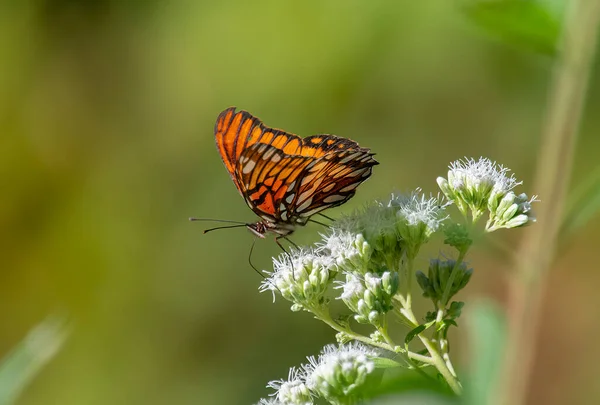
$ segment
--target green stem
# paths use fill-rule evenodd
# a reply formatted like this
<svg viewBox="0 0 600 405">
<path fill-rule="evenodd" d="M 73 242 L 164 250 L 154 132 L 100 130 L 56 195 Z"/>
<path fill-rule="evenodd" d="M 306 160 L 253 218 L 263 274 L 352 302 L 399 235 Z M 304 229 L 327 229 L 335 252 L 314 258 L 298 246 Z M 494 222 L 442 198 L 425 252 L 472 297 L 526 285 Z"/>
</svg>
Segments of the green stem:
<svg viewBox="0 0 600 405">
<path fill-rule="evenodd" d="M 393 341 L 389 335 L 387 329 L 387 317 L 384 316 L 383 320 L 383 324 L 382 326 L 377 328 L 379 332 L 390 346 L 395 348 L 397 346 Z"/>
<path fill-rule="evenodd" d="M 429 357 L 403 349 L 390 343 L 383 343 L 375 341 L 372 339 L 357 333 L 348 328 L 341 325 L 334 321 L 328 313 L 320 310 L 315 309 L 311 311 L 317 318 L 325 323 L 338 332 L 342 332 L 355 340 L 393 352 L 399 352 L 408 356 L 408 358 L 427 364 L 433 365 L 433 361 L 431 357 Z"/>
<path fill-rule="evenodd" d="M 460 395 L 462 392 L 462 387 L 460 383 L 457 378 L 448 366 L 438 351 L 435 345 L 427 338 L 421 334 L 419 334 L 419 338 L 431 356 L 433 364 L 440 373 L 444 378 L 448 384 L 455 394 Z"/>
<path fill-rule="evenodd" d="M 414 257 L 407 257 L 407 262 L 405 267 L 406 289 L 406 301 L 404 307 L 407 310 L 411 310 L 412 306 L 412 293 L 411 291 L 412 287 L 412 283 L 414 268 Z"/>
<path fill-rule="evenodd" d="M 600 22 L 600 0 L 575 0 L 570 2 L 563 32 L 561 52 L 556 65 L 547 108 L 545 125 L 540 142 L 539 158 L 536 171 L 536 190 L 546 203 L 540 204 L 537 213 L 537 225 L 527 228 L 519 250 L 516 276 L 511 272 L 508 307 L 509 335 L 507 345 L 506 363 L 503 372 L 503 380 L 498 392 L 502 394 L 499 402 L 503 404 L 520 405 L 526 403 L 527 391 L 535 362 L 537 330 L 541 311 L 545 276 L 551 267 L 555 254 L 571 172 L 578 130 L 593 63 Z"/>
<path fill-rule="evenodd" d="M 462 387 L 454 371 L 448 355 L 446 360 L 436 346 L 422 333 L 417 335 L 429 353 L 430 355 L 431 363 L 437 369 L 447 382 L 451 389 L 458 395 L 462 394 Z M 413 310 L 403 308 L 402 310 L 396 312 L 399 316 L 414 320 L 415 327 L 419 325 L 412 311 Z"/>
</svg>

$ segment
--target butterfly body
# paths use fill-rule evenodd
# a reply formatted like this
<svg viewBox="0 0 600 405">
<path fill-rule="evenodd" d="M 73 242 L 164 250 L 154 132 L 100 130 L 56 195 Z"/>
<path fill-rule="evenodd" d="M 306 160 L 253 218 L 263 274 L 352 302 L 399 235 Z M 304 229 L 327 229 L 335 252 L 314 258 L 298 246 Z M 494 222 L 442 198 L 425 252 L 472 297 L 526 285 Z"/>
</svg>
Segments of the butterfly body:
<svg viewBox="0 0 600 405">
<path fill-rule="evenodd" d="M 378 164 L 369 149 L 362 148 L 354 141 L 333 135 L 315 135 L 303 138 L 284 131 L 267 127 L 257 118 L 245 111 L 236 112 L 233 106 L 220 114 L 215 125 L 215 140 L 222 159 L 234 183 L 250 208 L 262 219 L 258 222 L 247 224 L 248 229 L 257 236 L 264 237 L 268 233 L 273 233 L 278 238 L 291 234 L 297 226 L 304 226 L 311 216 L 325 209 L 343 204 L 355 194 L 356 187 L 371 175 L 372 166 Z"/>
</svg>

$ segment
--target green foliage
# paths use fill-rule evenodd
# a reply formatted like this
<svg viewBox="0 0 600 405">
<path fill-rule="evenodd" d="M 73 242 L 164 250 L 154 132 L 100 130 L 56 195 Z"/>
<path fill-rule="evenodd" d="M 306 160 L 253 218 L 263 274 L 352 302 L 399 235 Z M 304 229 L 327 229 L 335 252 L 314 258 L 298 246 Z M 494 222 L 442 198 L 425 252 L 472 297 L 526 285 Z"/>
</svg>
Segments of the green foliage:
<svg viewBox="0 0 600 405">
<path fill-rule="evenodd" d="M 534 52 L 555 56 L 558 51 L 558 42 L 561 29 L 560 20 L 549 8 L 546 1 L 538 0 L 466 0 L 463 9 L 468 18 L 487 33 L 509 44 Z"/>
<path fill-rule="evenodd" d="M 490 396 L 495 390 L 504 356 L 506 337 L 506 328 L 504 316 L 496 305 L 488 302 L 473 303 L 469 316 L 468 328 L 471 351 L 471 367 L 469 375 L 465 382 L 465 403 L 469 405 L 478 405 L 490 403 Z"/>
<path fill-rule="evenodd" d="M 564 240 L 572 236 L 597 215 L 600 210 L 600 169 L 596 169 L 581 183 L 571 195 L 568 204 L 562 226 L 561 233 L 561 239 Z"/>
<path fill-rule="evenodd" d="M 35 377 L 40 371 L 57 353 L 63 344 L 67 336 L 64 319 L 55 316 L 46 319 L 29 332 L 27 336 L 14 348 L 5 357 L 0 364 L 0 405 L 9 405 L 15 402 L 23 390 Z"/>
</svg>

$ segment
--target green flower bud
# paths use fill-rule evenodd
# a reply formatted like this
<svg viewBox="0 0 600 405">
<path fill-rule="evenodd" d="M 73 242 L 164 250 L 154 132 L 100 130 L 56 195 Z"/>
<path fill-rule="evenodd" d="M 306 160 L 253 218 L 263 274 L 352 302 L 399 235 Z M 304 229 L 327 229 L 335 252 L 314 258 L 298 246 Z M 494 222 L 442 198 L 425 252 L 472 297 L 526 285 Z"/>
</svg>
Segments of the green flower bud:
<svg viewBox="0 0 600 405">
<path fill-rule="evenodd" d="M 452 259 L 447 260 L 431 259 L 427 277 L 421 272 L 417 272 L 416 278 L 424 293 L 424 296 L 431 298 L 437 304 L 445 306 L 446 302 L 441 302 L 446 289 L 451 281 L 452 273 L 455 270 L 456 262 Z M 474 269 L 467 269 L 466 264 L 462 262 L 456 269 L 456 273 L 450 287 L 448 296 L 445 298 L 448 300 L 466 286 L 472 275 Z"/>
<path fill-rule="evenodd" d="M 473 242 L 469 236 L 469 232 L 465 226 L 459 223 L 450 223 L 445 225 L 443 229 L 446 237 L 444 241 L 445 244 L 455 247 L 459 252 L 466 252 Z"/>
</svg>

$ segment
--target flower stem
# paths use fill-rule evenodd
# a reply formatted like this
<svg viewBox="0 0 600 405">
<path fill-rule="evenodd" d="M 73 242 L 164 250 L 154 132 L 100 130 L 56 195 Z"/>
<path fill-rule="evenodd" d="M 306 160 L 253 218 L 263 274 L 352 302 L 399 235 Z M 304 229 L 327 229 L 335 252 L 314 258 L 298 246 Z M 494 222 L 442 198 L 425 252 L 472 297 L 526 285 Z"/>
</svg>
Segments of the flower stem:
<svg viewBox="0 0 600 405">
<path fill-rule="evenodd" d="M 452 290 L 452 287 L 454 280 L 459 272 L 460 266 L 462 263 L 466 254 L 466 250 L 461 250 L 450 275 L 447 282 L 446 287 L 443 293 L 440 303 L 444 309 L 447 306 L 450 294 Z"/>
<path fill-rule="evenodd" d="M 600 22 L 600 0 L 575 0 L 568 3 L 569 12 L 564 25 L 561 53 L 556 65 L 546 113 L 546 124 L 542 135 L 536 177 L 536 189 L 547 204 L 540 205 L 537 214 L 537 225 L 527 229 L 519 250 L 516 276 L 511 273 L 508 308 L 509 334 L 505 367 L 498 393 L 502 394 L 498 402 L 502 404 L 519 405 L 527 403 L 527 392 L 534 364 L 536 331 L 539 323 L 544 277 L 552 263 L 556 249 L 568 184 L 570 177 L 577 134 L 594 57 Z"/>
<path fill-rule="evenodd" d="M 435 345 L 427 338 L 421 334 L 418 334 L 419 338 L 431 356 L 433 364 L 440 373 L 444 378 L 448 384 L 455 394 L 460 395 L 462 392 L 462 387 L 459 381 L 456 377 L 453 372 L 448 366 L 438 351 Z"/>
<path fill-rule="evenodd" d="M 325 323 L 338 332 L 342 332 L 355 340 L 393 352 L 398 352 L 398 347 L 393 345 L 393 341 L 389 340 L 392 344 L 378 342 L 368 337 L 359 334 L 346 327 L 343 326 L 334 321 L 326 311 L 314 310 L 312 312 L 317 318 Z M 433 361 L 431 357 L 426 356 L 402 349 L 400 349 L 400 353 L 403 353 L 407 355 L 409 359 L 416 360 L 423 363 L 433 365 Z M 387 338 L 383 335 L 387 342 L 389 336 Z"/>
<path fill-rule="evenodd" d="M 407 263 L 405 267 L 406 289 L 406 301 L 404 307 L 407 311 L 410 311 L 412 307 L 412 291 L 411 293 L 412 286 L 412 282 L 414 270 L 414 258 L 411 254 L 407 259 Z"/>
</svg>

